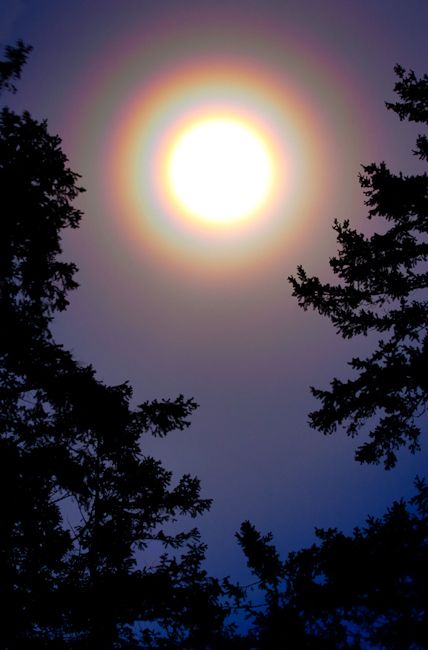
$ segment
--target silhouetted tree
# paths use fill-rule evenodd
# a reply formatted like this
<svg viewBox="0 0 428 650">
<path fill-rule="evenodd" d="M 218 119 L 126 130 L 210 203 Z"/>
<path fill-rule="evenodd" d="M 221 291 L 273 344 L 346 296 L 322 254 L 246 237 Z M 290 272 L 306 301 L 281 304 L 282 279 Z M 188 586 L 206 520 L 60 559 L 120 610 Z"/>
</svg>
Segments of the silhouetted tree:
<svg viewBox="0 0 428 650">
<path fill-rule="evenodd" d="M 368 237 L 351 228 L 349 221 L 333 222 L 340 248 L 338 255 L 330 260 L 330 267 L 342 282 L 336 285 L 324 284 L 316 277 L 309 277 L 302 267 L 298 267 L 297 277 L 290 277 L 294 295 L 305 310 L 311 307 L 330 320 L 345 339 L 374 332 L 379 336 L 379 343 L 373 354 L 365 359 L 353 358 L 349 365 L 355 373 L 349 381 L 332 380 L 330 390 L 312 389 L 313 395 L 321 401 L 322 407 L 310 414 L 310 425 L 328 435 L 342 425 L 350 436 L 356 436 L 367 423 L 370 438 L 357 449 L 356 457 L 360 462 L 377 463 L 383 461 L 387 469 L 393 467 L 397 460 L 396 451 L 405 445 L 413 452 L 419 449 L 420 425 L 418 419 L 425 411 L 428 394 L 428 304 L 426 290 L 428 286 L 428 178 L 426 174 L 414 175 L 392 174 L 385 163 L 366 165 L 359 181 L 366 195 L 370 218 L 382 217 L 389 226 L 386 230 Z M 397 65 L 395 71 L 398 76 L 395 90 L 401 101 L 386 105 L 403 119 L 428 124 L 428 76 L 419 78 Z M 414 153 L 423 161 L 428 160 L 428 142 L 425 135 L 419 135 Z"/>
<path fill-rule="evenodd" d="M 13 81 L 20 78 L 22 69 L 32 48 L 21 40 L 18 40 L 16 46 L 6 46 L 5 51 L 5 56 L 4 60 L 0 61 L 0 92 L 7 90 L 14 93 L 17 91 Z"/>
<path fill-rule="evenodd" d="M 396 463 L 396 450 L 407 444 L 412 451 L 418 450 L 420 430 L 417 418 L 425 412 L 428 395 L 428 303 L 427 299 L 428 277 L 428 178 L 426 174 L 415 176 L 394 175 L 383 164 L 366 166 L 360 180 L 366 194 L 370 217 L 384 217 L 390 226 L 384 232 L 367 237 L 351 228 L 348 221 L 334 224 L 340 246 L 338 256 L 330 259 L 330 266 L 341 281 L 340 285 L 323 284 L 299 267 L 297 278 L 290 277 L 294 293 L 303 309 L 311 307 L 331 319 L 340 334 L 346 338 L 371 332 L 381 336 L 376 351 L 365 360 L 353 359 L 350 365 L 358 376 L 344 383 L 334 378 L 330 391 L 312 390 L 322 403 L 322 408 L 310 415 L 312 426 L 328 434 L 344 423 L 349 435 L 356 435 L 364 424 L 371 426 L 370 440 L 357 450 L 358 461 L 375 463 L 383 459 L 387 469 Z M 368 518 L 365 528 L 356 528 L 350 536 L 335 529 L 316 530 L 318 542 L 287 557 L 281 561 L 269 535 L 263 536 L 248 522 L 244 522 L 237 537 L 257 581 L 255 585 L 260 602 L 255 605 L 247 597 L 246 606 L 253 623 L 248 636 L 249 647 L 255 650 L 381 650 L 420 650 L 428 648 L 428 489 L 424 480 L 416 479 L 417 495 L 407 503 L 398 500 L 381 518 Z M 401 101 L 386 105 L 404 119 L 428 124 L 428 77 L 418 78 L 397 65 L 398 82 L 395 87 Z M 415 153 L 422 160 L 428 160 L 428 139 L 420 134 Z"/>
<path fill-rule="evenodd" d="M 209 508 L 209 500 L 201 499 L 199 480 L 186 474 L 174 484 L 171 475 L 160 462 L 142 452 L 145 434 L 161 437 L 187 427 L 196 402 L 184 398 L 147 402 L 131 409 L 132 390 L 127 383 L 111 387 L 98 380 L 93 367 L 81 365 L 53 339 L 49 326 L 56 312 L 66 309 L 69 291 L 77 287 L 74 264 L 62 260 L 61 235 L 64 228 L 77 228 L 82 215 L 71 203 L 83 189 L 78 186 L 78 175 L 69 170 L 59 137 L 48 134 L 46 122 L 36 122 L 27 111 L 21 116 L 4 107 L 0 114 L 0 180 L 2 207 L 0 226 L 0 470 L 0 585 L 2 600 L 0 648 L 18 650 L 25 648 L 84 648 L 155 647 L 166 639 L 162 623 L 178 619 L 182 642 L 167 647 L 208 648 L 212 629 L 218 638 L 227 611 L 218 599 L 222 590 L 216 580 L 209 579 L 200 567 L 204 552 L 196 529 L 181 531 L 175 521 L 181 514 L 195 517 Z M 14 90 L 12 80 L 18 78 L 30 48 L 19 42 L 16 48 L 6 49 L 6 59 L 0 66 L 1 87 Z M 156 561 L 147 566 L 143 554 L 148 545 L 155 556 L 154 545 L 175 550 L 171 557 L 161 550 Z"/>
<path fill-rule="evenodd" d="M 333 529 L 316 531 L 319 542 L 288 556 L 285 562 L 278 564 L 276 577 L 272 577 L 269 558 L 275 558 L 275 564 L 280 563 L 275 549 L 270 543 L 270 537 L 263 537 L 246 523 L 241 530 L 238 539 L 259 582 L 258 587 L 264 597 L 264 605 L 260 608 L 247 607 L 253 616 L 254 625 L 249 635 L 254 650 L 353 650 L 373 648 L 385 650 L 420 650 L 428 648 L 428 488 L 422 480 L 417 480 L 417 495 L 407 503 L 398 500 L 381 518 L 368 518 L 365 528 L 356 528 L 350 536 Z"/>
</svg>

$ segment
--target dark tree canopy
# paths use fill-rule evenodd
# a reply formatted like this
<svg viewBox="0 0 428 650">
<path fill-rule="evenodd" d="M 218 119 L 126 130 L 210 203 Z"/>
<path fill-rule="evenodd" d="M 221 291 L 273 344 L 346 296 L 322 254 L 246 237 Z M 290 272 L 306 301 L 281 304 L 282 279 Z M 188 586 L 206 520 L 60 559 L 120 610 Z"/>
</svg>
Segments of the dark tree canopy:
<svg viewBox="0 0 428 650">
<path fill-rule="evenodd" d="M 197 531 L 177 523 L 183 514 L 193 518 L 207 510 L 211 501 L 201 498 L 199 480 L 187 474 L 176 481 L 159 461 L 143 452 L 145 435 L 163 436 L 186 428 L 196 403 L 182 396 L 131 406 L 132 388 L 126 383 L 112 387 L 99 380 L 92 366 L 84 366 L 54 340 L 49 327 L 56 312 L 67 308 L 69 291 L 77 287 L 74 277 L 76 266 L 62 258 L 61 237 L 64 229 L 78 227 L 82 214 L 71 204 L 81 191 L 78 175 L 70 170 L 58 136 L 49 135 L 46 122 L 35 121 L 27 111 L 21 116 L 4 107 L 0 113 L 0 182 L 2 205 L 0 224 L 0 460 L 0 594 L 2 598 L 2 623 L 0 627 L 0 649 L 19 650 L 26 648 L 98 648 L 152 647 L 203 648 L 211 635 L 229 634 L 223 623 L 227 612 L 217 600 L 222 588 L 217 581 L 208 577 L 200 566 L 205 552 Z M 16 48 L 8 48 L 0 70 L 1 85 L 10 90 L 30 49 L 19 42 Z M 146 548 L 158 561 L 145 562 Z M 172 619 L 177 636 L 172 647 Z"/>
<path fill-rule="evenodd" d="M 329 434 L 343 424 L 350 436 L 358 435 L 364 425 L 369 429 L 369 440 L 357 449 L 358 461 L 376 463 L 383 460 L 387 468 L 395 465 L 397 449 L 406 445 L 414 452 L 419 447 L 420 421 L 428 400 L 428 178 L 426 174 L 414 176 L 395 175 L 382 163 L 365 167 L 360 181 L 366 195 L 370 218 L 382 218 L 387 223 L 382 232 L 368 237 L 351 228 L 348 221 L 334 224 L 340 250 L 329 262 L 340 284 L 325 284 L 299 267 L 297 277 L 290 278 L 294 293 L 303 309 L 312 308 L 330 319 L 340 334 L 346 338 L 374 333 L 378 339 L 377 349 L 366 359 L 353 359 L 350 364 L 355 376 L 346 382 L 333 379 L 330 391 L 311 389 L 321 401 L 321 408 L 310 415 L 311 426 Z M 416 479 L 417 495 L 408 502 L 396 501 L 382 517 L 368 519 L 366 525 L 347 535 L 336 529 L 316 530 L 317 542 L 281 560 L 269 535 L 262 536 L 248 521 L 243 523 L 237 537 L 256 581 L 238 593 L 238 603 L 246 607 L 251 625 L 246 641 L 250 650 L 428 650 L 428 488 L 424 480 Z M 397 66 L 398 79 L 395 88 L 401 101 L 386 105 L 404 119 L 428 124 L 428 76 L 421 79 Z M 415 153 L 423 162 L 428 160 L 427 136 L 419 135 Z"/>
<path fill-rule="evenodd" d="M 22 69 L 32 48 L 21 40 L 19 40 L 15 46 L 6 46 L 4 54 L 5 56 L 4 60 L 0 60 L 0 92 L 7 90 L 13 93 L 17 91 L 13 81 L 20 79 Z"/>
<path fill-rule="evenodd" d="M 420 650 L 428 648 L 427 583 L 428 491 L 424 481 L 417 481 L 418 495 L 408 503 L 396 502 L 382 518 L 368 520 L 366 527 L 345 535 L 336 530 L 317 531 L 319 542 L 281 560 L 270 535 L 262 535 L 246 521 L 237 536 L 264 603 L 252 606 L 248 589 L 209 576 L 203 567 L 206 549 L 196 528 L 181 525 L 182 515 L 194 518 L 208 509 L 211 501 L 201 498 L 199 479 L 186 474 L 176 481 L 160 461 L 143 453 L 146 436 L 162 437 L 185 429 L 196 406 L 192 398 L 161 399 L 134 406 L 128 382 L 111 387 L 100 380 L 92 366 L 84 365 L 54 340 L 50 327 L 56 313 L 67 308 L 69 292 L 77 287 L 74 264 L 62 258 L 61 235 L 65 228 L 77 228 L 82 216 L 72 203 L 82 191 L 77 174 L 70 170 L 58 136 L 50 135 L 46 124 L 3 108 L 0 112 L 0 188 L 3 208 L 0 220 L 0 592 L 1 603 L 0 650 L 108 650 L 128 648 L 198 650 Z M 335 224 L 341 251 L 330 263 L 343 284 L 332 287 L 306 275 L 302 268 L 291 281 L 300 304 L 328 316 L 345 338 L 374 331 L 386 338 L 370 358 L 351 362 L 359 377 L 344 383 L 334 379 L 331 391 L 314 391 L 324 405 L 310 417 L 313 425 L 327 433 L 344 423 L 351 436 L 378 415 L 370 440 L 358 450 L 358 459 L 393 466 L 397 449 L 404 444 L 417 449 L 419 430 L 415 418 L 426 404 L 428 344 L 427 321 L 427 176 L 394 176 L 384 164 L 368 166 L 361 178 L 371 216 L 384 217 L 391 226 L 385 233 L 368 238 L 351 229 L 349 223 Z M 405 119 L 428 123 L 428 77 L 421 80 L 397 66 L 399 103 L 387 105 Z M 31 48 L 19 41 L 0 63 L 0 89 L 12 90 Z M 236 611 L 246 610 L 252 622 L 249 634 L 239 635 L 227 618 Z M 428 145 L 424 135 L 418 138 L 416 154 L 427 161 Z"/>
<path fill-rule="evenodd" d="M 333 379 L 330 390 L 312 389 L 313 395 L 321 401 L 321 408 L 310 414 L 310 425 L 327 435 L 342 425 L 350 437 L 359 434 L 364 425 L 369 429 L 369 439 L 357 448 L 356 457 L 360 462 L 377 463 L 383 461 L 387 469 L 395 466 L 399 448 L 406 446 L 413 452 L 419 449 L 420 431 L 427 418 L 420 418 L 425 412 L 428 396 L 428 265 L 428 178 L 426 174 L 413 175 L 393 174 L 384 163 L 364 166 L 360 180 L 369 210 L 368 218 L 381 218 L 388 227 L 380 232 L 368 237 L 352 228 L 348 221 L 334 223 L 339 249 L 337 256 L 330 259 L 330 265 L 340 284 L 324 284 L 316 277 L 310 277 L 302 267 L 298 267 L 297 277 L 290 277 L 294 295 L 304 309 L 312 308 L 330 319 L 339 333 L 346 339 L 375 332 L 380 340 L 373 354 L 365 359 L 353 358 L 349 364 L 354 372 L 352 378 L 346 381 Z M 428 124 L 428 76 L 419 78 L 397 65 L 395 71 L 398 77 L 395 89 L 400 101 L 386 105 L 403 119 Z M 428 142 L 425 135 L 419 135 L 414 154 L 424 161 L 428 161 Z"/>
<path fill-rule="evenodd" d="M 396 501 L 381 518 L 368 518 L 365 527 L 355 529 L 352 534 L 346 535 L 336 529 L 316 530 L 318 541 L 310 547 L 291 554 L 280 565 L 273 579 L 270 569 L 271 565 L 265 558 L 279 557 L 268 536 L 263 537 L 245 523 L 238 538 L 255 575 L 259 578 L 258 588 L 265 600 L 262 607 L 247 605 L 253 624 L 248 636 L 248 647 L 257 650 L 422 650 L 428 648 L 428 490 L 423 480 L 417 480 L 417 495 L 408 502 Z"/>
</svg>

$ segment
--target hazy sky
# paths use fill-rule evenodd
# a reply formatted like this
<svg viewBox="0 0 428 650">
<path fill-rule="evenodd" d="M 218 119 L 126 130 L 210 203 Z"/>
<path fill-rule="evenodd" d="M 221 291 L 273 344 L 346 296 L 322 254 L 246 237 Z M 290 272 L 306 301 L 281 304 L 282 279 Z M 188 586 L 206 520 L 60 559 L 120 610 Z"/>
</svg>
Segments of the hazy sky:
<svg viewBox="0 0 428 650">
<path fill-rule="evenodd" d="M 349 530 L 367 515 L 381 513 L 394 498 L 411 494 L 414 475 L 424 473 L 428 453 L 403 454 L 396 469 L 387 473 L 380 467 L 361 467 L 352 460 L 356 444 L 339 433 L 327 439 L 307 427 L 307 414 L 314 406 L 308 386 L 326 387 L 333 376 L 347 377 L 346 360 L 370 348 L 370 340 L 346 342 L 338 338 L 328 321 L 299 309 L 286 280 L 300 262 L 310 272 L 328 278 L 328 259 L 336 250 L 331 224 L 334 218 L 350 218 L 355 226 L 370 231 L 357 178 L 361 164 L 384 160 L 395 170 L 424 171 L 411 153 L 417 131 L 384 109 L 384 101 L 393 99 L 394 64 L 398 62 L 420 74 L 427 72 L 428 5 L 425 0 L 262 0 L 176 0 L 74 0 L 2 1 L 0 8 L 0 39 L 4 45 L 21 38 L 35 47 L 11 106 L 29 109 L 36 118 L 47 118 L 51 132 L 59 133 L 73 169 L 82 174 L 82 185 L 88 190 L 78 201 L 85 214 L 81 229 L 65 236 L 66 256 L 78 264 L 80 288 L 72 297 L 71 308 L 55 323 L 56 336 L 84 363 L 93 363 L 103 381 L 114 384 L 129 379 L 135 390 L 136 404 L 152 398 L 193 396 L 200 406 L 189 430 L 160 441 L 147 441 L 147 448 L 177 474 L 188 472 L 200 476 L 204 495 L 214 498 L 213 509 L 199 523 L 209 547 L 209 568 L 219 574 L 243 575 L 243 560 L 232 535 L 247 517 L 263 531 L 271 530 L 280 549 L 284 552 L 313 541 L 313 527 L 337 526 Z M 213 105 L 238 109 L 263 124 L 283 157 L 277 171 L 281 187 L 280 198 L 255 221 L 223 229 L 194 223 L 162 203 L 162 184 L 154 189 L 153 170 L 165 135 L 180 119 Z"/>
</svg>

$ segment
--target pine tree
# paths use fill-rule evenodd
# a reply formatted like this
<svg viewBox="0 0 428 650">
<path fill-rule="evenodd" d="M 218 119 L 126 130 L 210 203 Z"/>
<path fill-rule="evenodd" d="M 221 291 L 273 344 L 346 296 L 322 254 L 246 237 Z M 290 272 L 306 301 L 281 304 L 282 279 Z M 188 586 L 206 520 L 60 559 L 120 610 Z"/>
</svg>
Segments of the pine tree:
<svg viewBox="0 0 428 650">
<path fill-rule="evenodd" d="M 98 379 L 92 366 L 84 366 L 52 338 L 51 324 L 56 313 L 67 308 L 69 292 L 78 286 L 74 278 L 77 266 L 62 259 L 61 237 L 65 228 L 78 228 L 82 215 L 72 204 L 82 190 L 78 175 L 70 170 L 58 136 L 49 135 L 46 122 L 35 121 L 28 112 L 19 115 L 4 107 L 0 114 L 0 182 L 3 207 L 0 228 L 0 475 L 1 479 L 0 522 L 0 568 L 3 623 L 0 627 L 0 649 L 19 650 L 26 648 L 84 648 L 153 647 L 164 642 L 166 632 L 161 628 L 166 619 L 180 618 L 182 638 L 190 637 L 198 622 L 184 617 L 177 576 L 186 574 L 189 585 L 194 578 L 195 599 L 200 592 L 212 605 L 205 618 L 208 637 L 212 625 L 219 631 L 227 612 L 217 600 L 220 588 L 200 567 L 204 550 L 196 528 L 182 529 L 176 520 L 184 514 L 193 518 L 208 509 L 211 501 L 201 498 L 199 479 L 185 474 L 177 482 L 158 460 L 143 453 L 146 435 L 162 436 L 185 429 L 196 406 L 193 399 L 158 400 L 131 407 L 132 390 L 128 383 L 110 387 Z M 13 80 L 18 78 L 30 48 L 21 42 L 7 49 L 5 61 L 0 64 L 0 87 L 13 91 Z M 159 547 L 159 562 L 153 566 L 145 563 L 144 549 Z"/>
<path fill-rule="evenodd" d="M 250 647 L 254 650 L 359 650 L 366 648 L 389 650 L 425 650 L 428 646 L 428 489 L 424 481 L 416 480 L 417 494 L 408 502 L 396 501 L 382 517 L 369 517 L 364 527 L 357 528 L 348 536 L 336 529 L 316 530 L 318 541 L 311 546 L 289 554 L 285 561 L 281 562 L 269 536 L 262 536 L 251 526 L 244 524 L 238 537 L 248 562 L 258 580 L 258 606 L 247 603 L 253 624 L 248 636 L 251 641 Z M 276 570 L 272 575 L 272 558 L 275 558 Z"/>
<path fill-rule="evenodd" d="M 297 276 L 289 278 L 300 306 L 305 309 L 312 308 L 330 319 L 338 332 L 345 338 L 374 333 L 380 338 L 375 352 L 365 359 L 353 358 L 349 364 L 353 371 L 353 377 L 346 381 L 333 379 L 330 390 L 312 389 L 314 396 L 321 401 L 321 408 L 310 414 L 310 426 L 329 435 L 342 425 L 349 436 L 356 436 L 367 425 L 369 440 L 360 445 L 356 452 L 357 461 L 371 463 L 384 462 L 386 468 L 392 468 L 397 460 L 397 450 L 406 445 L 412 453 L 420 448 L 419 439 L 428 397 L 428 304 L 426 290 L 428 286 L 428 178 L 426 173 L 415 175 L 393 174 L 384 163 L 364 166 L 360 180 L 369 209 L 368 218 L 382 218 L 388 227 L 381 232 L 366 236 L 351 227 L 349 221 L 333 222 L 340 248 L 338 254 L 330 260 L 330 266 L 340 280 L 339 284 L 322 283 L 318 277 L 310 277 L 302 267 L 298 267 Z M 396 112 L 401 119 L 428 124 L 428 77 L 417 78 L 413 71 L 407 72 L 397 65 L 395 71 L 399 78 L 394 88 L 401 101 L 386 104 L 387 108 Z M 426 135 L 419 135 L 414 154 L 424 162 L 428 161 L 428 143 Z"/>
</svg>

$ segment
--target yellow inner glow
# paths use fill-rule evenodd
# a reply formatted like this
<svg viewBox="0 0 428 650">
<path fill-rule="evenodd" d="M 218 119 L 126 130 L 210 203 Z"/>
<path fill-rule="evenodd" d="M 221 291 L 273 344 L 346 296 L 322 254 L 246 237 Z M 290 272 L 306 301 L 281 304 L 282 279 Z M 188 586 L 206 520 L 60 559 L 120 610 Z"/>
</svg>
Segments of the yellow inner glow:
<svg viewBox="0 0 428 650">
<path fill-rule="evenodd" d="M 187 214 L 198 219 L 213 223 L 227 223 L 239 221 L 256 214 L 266 203 L 273 187 L 274 169 L 272 156 L 266 143 L 253 127 L 242 120 L 225 117 L 214 117 L 199 120 L 179 133 L 174 142 L 167 161 L 167 183 L 175 204 Z"/>
</svg>

